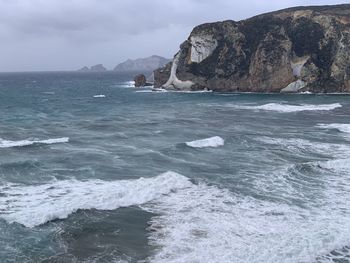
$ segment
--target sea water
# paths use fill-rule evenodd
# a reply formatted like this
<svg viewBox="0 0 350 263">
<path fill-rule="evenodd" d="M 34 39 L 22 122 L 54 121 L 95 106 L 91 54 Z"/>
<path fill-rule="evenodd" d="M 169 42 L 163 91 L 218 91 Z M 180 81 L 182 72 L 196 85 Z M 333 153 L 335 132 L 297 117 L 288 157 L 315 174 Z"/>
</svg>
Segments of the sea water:
<svg viewBox="0 0 350 263">
<path fill-rule="evenodd" d="M 0 74 L 0 262 L 349 262 L 350 255 L 350 97 L 346 95 L 282 95 L 266 94 L 153 92 L 149 89 L 134 89 L 130 80 L 133 76 L 108 73 L 16 73 Z"/>
</svg>

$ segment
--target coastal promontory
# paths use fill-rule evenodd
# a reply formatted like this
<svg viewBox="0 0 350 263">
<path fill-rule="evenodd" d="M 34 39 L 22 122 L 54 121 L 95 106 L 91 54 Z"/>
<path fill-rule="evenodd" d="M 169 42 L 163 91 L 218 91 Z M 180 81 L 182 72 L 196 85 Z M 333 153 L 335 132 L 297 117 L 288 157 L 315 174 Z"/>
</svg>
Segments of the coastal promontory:
<svg viewBox="0 0 350 263">
<path fill-rule="evenodd" d="M 261 15 L 245 20 L 237 22 L 231 20 L 220 22 L 204 24 L 195 27 L 186 41 L 181 44 L 179 52 L 175 55 L 174 60 L 163 67 L 156 70 L 154 74 L 156 88 L 161 87 L 174 90 L 193 90 L 208 89 L 216 91 L 265 92 L 303 92 L 308 91 L 317 93 L 344 92 L 350 92 L 350 4 L 343 5 L 302 7 L 291 8 Z"/>
</svg>

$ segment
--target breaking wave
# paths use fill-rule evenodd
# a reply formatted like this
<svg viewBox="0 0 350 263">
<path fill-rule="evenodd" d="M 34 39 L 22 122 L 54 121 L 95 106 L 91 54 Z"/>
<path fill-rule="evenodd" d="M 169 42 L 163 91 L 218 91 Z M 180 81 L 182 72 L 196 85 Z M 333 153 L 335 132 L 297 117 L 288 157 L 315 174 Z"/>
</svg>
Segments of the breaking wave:
<svg viewBox="0 0 350 263">
<path fill-rule="evenodd" d="M 325 202 L 317 202 L 307 207 L 258 199 L 204 184 L 193 184 L 142 206 L 148 211 L 159 215 L 152 218 L 150 229 L 150 244 L 158 248 L 155 255 L 151 258 L 151 262 L 252 262 L 314 262 L 335 250 L 348 245 L 350 232 L 349 204 L 350 198 L 347 192 L 350 188 L 350 183 L 343 180 L 345 178 L 329 178 L 329 187 L 326 183 L 322 189 L 322 197 Z M 331 162 L 325 164 L 334 172 L 338 172 L 338 167 Z M 322 170 L 318 163 L 312 163 L 314 169 Z M 284 171 L 287 177 L 288 170 Z"/>
<path fill-rule="evenodd" d="M 256 262 L 314 262 L 318 258 L 346 245 L 350 234 L 350 219 L 344 211 L 349 211 L 350 199 L 345 193 L 350 189 L 350 184 L 333 178 L 329 187 L 322 189 L 325 199 L 331 201 L 323 203 L 323 207 L 306 207 L 258 199 L 233 192 L 203 183 L 194 184 L 186 177 L 174 172 L 168 172 L 152 178 L 142 178 L 135 180 L 112 181 L 90 180 L 84 182 L 75 180 L 61 181 L 35 186 L 7 185 L 0 187 L 0 216 L 10 222 L 17 222 L 28 227 L 37 226 L 58 218 L 63 219 L 80 209 L 114 210 L 120 207 L 139 205 L 144 209 L 155 214 L 149 223 L 149 242 L 157 248 L 154 255 L 148 259 L 152 262 Z M 338 169 L 337 165 L 324 168 L 314 164 L 317 169 Z M 335 192 L 329 189 L 335 188 L 337 183 L 339 191 Z M 343 194 L 340 200 L 338 194 Z"/>
<path fill-rule="evenodd" d="M 75 180 L 59 181 L 47 184 L 31 186 L 11 185 L 0 186 L 0 216 L 11 223 L 16 222 L 28 227 L 34 227 L 55 219 L 63 219 L 80 209 L 114 210 L 120 207 L 124 207 L 143 204 L 177 189 L 180 189 L 191 185 L 189 179 L 179 174 L 172 172 L 168 172 L 152 178 L 142 178 L 135 180 L 105 181 L 97 180 L 79 181 Z"/>
<path fill-rule="evenodd" d="M 318 127 L 326 129 L 335 129 L 341 132 L 348 133 L 350 133 L 350 124 L 344 124 L 335 123 L 331 124 L 319 124 Z"/>
<path fill-rule="evenodd" d="M 43 140 L 20 140 L 18 141 L 4 140 L 0 138 L 0 148 L 6 148 L 19 147 L 28 146 L 36 144 L 48 144 L 65 143 L 69 142 L 69 138 L 67 137 L 62 137 L 64 138 L 59 138 Z"/>
<path fill-rule="evenodd" d="M 342 157 L 347 155 L 350 150 L 350 146 L 342 144 L 330 143 L 310 141 L 310 140 L 295 138 L 275 138 L 262 136 L 255 139 L 265 144 L 278 146 L 284 150 L 288 150 L 293 153 L 315 153 L 325 155 L 331 155 L 334 157 Z"/>
<path fill-rule="evenodd" d="M 307 111 L 327 111 L 334 110 L 334 109 L 342 107 L 343 106 L 339 103 L 329 104 L 311 105 L 307 104 L 299 105 L 294 105 L 275 103 L 270 103 L 266 104 L 257 106 L 250 106 L 240 105 L 234 106 L 235 108 L 252 110 L 256 110 L 273 111 L 284 113 L 296 112 Z"/>
</svg>

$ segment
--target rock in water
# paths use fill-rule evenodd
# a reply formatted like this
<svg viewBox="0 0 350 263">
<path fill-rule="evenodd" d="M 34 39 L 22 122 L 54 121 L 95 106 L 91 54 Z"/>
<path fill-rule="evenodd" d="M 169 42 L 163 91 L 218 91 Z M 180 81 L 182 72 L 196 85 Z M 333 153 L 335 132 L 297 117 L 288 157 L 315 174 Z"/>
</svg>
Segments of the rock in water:
<svg viewBox="0 0 350 263">
<path fill-rule="evenodd" d="M 238 22 L 232 21 L 225 21 L 200 25 L 194 28 L 188 39 L 180 46 L 180 50 L 175 56 L 172 62 L 154 72 L 155 88 L 161 88 L 180 90 L 190 90 L 207 89 L 217 91 L 268 92 L 295 92 L 310 91 L 315 93 L 324 92 L 350 92 L 350 4 L 342 5 L 310 7 L 298 7 L 265 14 Z"/>
<path fill-rule="evenodd" d="M 145 75 L 141 74 L 140 74 L 138 75 L 137 75 L 134 77 L 135 87 L 141 87 L 146 86 L 146 79 Z"/>
</svg>

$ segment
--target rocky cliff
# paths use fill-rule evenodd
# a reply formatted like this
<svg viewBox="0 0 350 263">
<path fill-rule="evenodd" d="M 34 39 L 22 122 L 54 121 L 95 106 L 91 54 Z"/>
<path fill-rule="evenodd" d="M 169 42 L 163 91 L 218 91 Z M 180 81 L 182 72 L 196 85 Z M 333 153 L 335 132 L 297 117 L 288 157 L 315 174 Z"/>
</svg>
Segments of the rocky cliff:
<svg viewBox="0 0 350 263">
<path fill-rule="evenodd" d="M 201 25 L 194 28 L 188 39 L 180 46 L 180 50 L 175 56 L 172 62 L 154 72 L 155 82 L 155 87 L 178 90 L 189 90 L 208 89 L 216 91 L 269 92 L 298 92 L 302 91 L 321 92 L 350 92 L 350 4 L 333 6 L 298 7 L 260 15 L 240 22 L 226 21 Z"/>
</svg>

